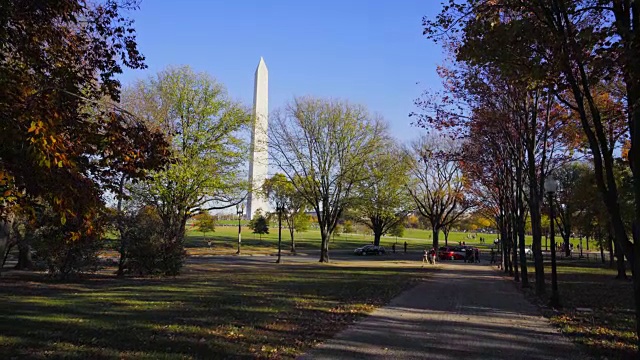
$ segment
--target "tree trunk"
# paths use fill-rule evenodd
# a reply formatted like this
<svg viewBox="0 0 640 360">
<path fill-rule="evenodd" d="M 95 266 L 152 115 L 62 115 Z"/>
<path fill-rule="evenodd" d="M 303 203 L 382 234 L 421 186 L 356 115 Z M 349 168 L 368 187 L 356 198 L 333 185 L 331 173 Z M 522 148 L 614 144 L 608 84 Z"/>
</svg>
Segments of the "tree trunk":
<svg viewBox="0 0 640 360">
<path fill-rule="evenodd" d="M 598 240 L 600 249 L 601 259 L 602 264 L 605 264 L 604 251 L 604 246 L 602 236 L 601 234 L 598 234 Z"/>
<path fill-rule="evenodd" d="M 122 232 L 121 231 L 120 249 L 119 247 L 120 256 L 117 273 L 116 272 L 117 277 L 124 277 L 124 271 L 125 265 L 127 258 L 126 253 L 128 245 L 127 242 L 127 237 L 122 235 L 124 233 Z"/>
<path fill-rule="evenodd" d="M 589 235 L 586 235 L 585 240 L 586 238 L 586 250 L 589 251 L 589 239 L 590 239 Z"/>
<path fill-rule="evenodd" d="M 527 262 L 525 248 L 525 244 L 524 203 L 521 190 L 519 190 L 518 193 L 517 203 L 520 215 L 517 218 L 518 234 L 518 238 L 520 254 L 521 276 L 521 284 L 522 288 L 529 288 L 528 275 Z"/>
<path fill-rule="evenodd" d="M 518 267 L 517 250 L 517 239 L 514 235 L 514 237 L 512 240 L 512 255 L 513 271 L 514 281 L 519 282 L 520 280 L 520 276 Z"/>
<path fill-rule="evenodd" d="M 608 237 L 609 256 L 609 267 L 613 269 L 614 267 L 614 253 L 613 238 L 610 234 Z"/>
<path fill-rule="evenodd" d="M 374 234 L 374 245 L 376 246 L 380 246 L 381 234 L 380 232 L 375 231 Z"/>
<path fill-rule="evenodd" d="M 544 261 L 542 251 L 542 225 L 541 218 L 540 203 L 537 198 L 530 201 L 530 211 L 532 230 L 532 234 L 533 240 L 532 245 L 532 249 L 534 260 L 535 280 L 536 295 L 543 295 L 546 291 L 546 287 L 544 273 Z"/>
<path fill-rule="evenodd" d="M 319 262 L 327 263 L 329 262 L 328 249 L 329 238 L 330 234 L 327 233 L 326 230 L 321 227 L 321 249 L 320 258 Z"/>
<path fill-rule="evenodd" d="M 450 232 L 447 228 L 447 230 L 443 230 L 444 235 L 445 239 L 445 246 L 448 246 L 448 237 Z"/>
<path fill-rule="evenodd" d="M 504 220 L 505 216 L 501 214 L 499 218 L 500 226 L 500 244 L 501 258 L 502 268 L 505 273 L 509 272 L 508 271 L 508 265 L 507 263 L 508 259 L 508 255 L 506 249 L 505 243 L 508 236 L 507 234 L 506 223 Z"/>
<path fill-rule="evenodd" d="M 616 279 L 627 279 L 626 271 L 625 260 L 624 252 L 618 244 L 615 244 L 615 255 L 617 262 L 617 274 Z"/>
<path fill-rule="evenodd" d="M 28 244 L 26 238 L 21 238 L 18 243 L 18 247 L 19 253 L 17 266 L 16 264 L 15 269 L 20 270 L 27 270 L 33 268 L 33 263 L 31 253 L 31 248 L 30 244 Z"/>
<path fill-rule="evenodd" d="M 510 216 L 508 216 L 507 225 L 507 238 L 502 241 L 504 241 L 505 251 L 505 262 L 507 263 L 507 267 L 509 275 L 512 276 L 514 275 L 513 265 L 511 253 L 512 253 L 512 243 L 511 239 L 512 235 L 512 225 L 510 220 Z"/>
<path fill-rule="evenodd" d="M 520 276 L 518 266 L 518 257 L 517 259 L 518 250 L 517 245 L 518 247 L 517 236 L 518 229 L 517 220 L 517 216 L 514 211 L 511 221 L 512 221 L 511 243 L 512 253 L 512 260 L 514 272 L 513 274 L 514 278 L 514 281 L 519 282 L 520 280 Z"/>
<path fill-rule="evenodd" d="M 290 248 L 291 253 L 295 254 L 296 252 L 295 242 L 294 237 L 295 228 L 294 228 L 293 224 L 289 223 L 289 229 L 291 240 L 291 250 Z"/>
<path fill-rule="evenodd" d="M 563 236 L 563 240 L 565 248 L 565 257 L 571 257 L 570 238 L 571 233 L 570 210 L 569 206 L 567 206 L 566 211 L 564 215 L 563 230 L 562 234 Z"/>
<path fill-rule="evenodd" d="M 437 225 L 432 227 L 433 239 L 433 249 L 434 247 L 437 251 L 439 245 L 439 241 L 438 236 L 439 238 L 440 227 Z"/>
<path fill-rule="evenodd" d="M 2 271 L 9 251 L 8 247 L 11 225 L 6 221 L 0 219 L 0 253 L 3 258 L 2 264 L 0 266 L 0 274 Z"/>
<path fill-rule="evenodd" d="M 120 255 L 119 263 L 118 264 L 117 277 L 124 277 L 124 269 L 126 261 L 126 254 L 128 246 L 128 239 L 123 221 L 122 206 L 122 201 L 124 189 L 125 178 L 123 175 L 120 180 L 117 207 L 117 226 L 120 236 L 120 245 L 119 249 Z"/>
<path fill-rule="evenodd" d="M 640 124 L 640 64 L 637 59 L 640 54 L 640 11 L 638 3 L 630 1 L 624 7 L 624 3 L 614 5 L 617 32 L 621 36 L 625 51 L 622 57 L 624 64 L 624 77 L 626 86 L 629 130 L 630 130 L 631 148 L 629 152 L 629 159 L 633 176 L 633 181 L 635 205 L 634 218 L 632 229 L 633 244 L 631 253 L 622 247 L 631 263 L 633 278 L 636 313 L 636 343 L 640 354 L 640 261 L 636 261 L 640 258 Z"/>
</svg>

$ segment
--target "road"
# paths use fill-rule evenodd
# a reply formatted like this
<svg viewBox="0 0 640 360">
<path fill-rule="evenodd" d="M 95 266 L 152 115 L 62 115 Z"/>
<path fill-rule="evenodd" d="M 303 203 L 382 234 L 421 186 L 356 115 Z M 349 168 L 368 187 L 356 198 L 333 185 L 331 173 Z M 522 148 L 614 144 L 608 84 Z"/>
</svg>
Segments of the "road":
<svg viewBox="0 0 640 360">
<path fill-rule="evenodd" d="M 403 293 L 392 301 L 389 306 L 378 309 L 365 319 L 353 325 L 299 359 L 531 359 L 586 359 L 584 355 L 541 316 L 539 310 L 525 299 L 512 282 L 487 265 L 446 262 L 429 280 Z"/>
</svg>

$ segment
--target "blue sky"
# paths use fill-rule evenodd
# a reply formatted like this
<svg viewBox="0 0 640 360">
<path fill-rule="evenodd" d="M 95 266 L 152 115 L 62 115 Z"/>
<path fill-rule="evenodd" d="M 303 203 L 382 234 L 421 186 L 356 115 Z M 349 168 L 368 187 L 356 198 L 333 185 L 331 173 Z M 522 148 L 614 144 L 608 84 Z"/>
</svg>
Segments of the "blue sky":
<svg viewBox="0 0 640 360">
<path fill-rule="evenodd" d="M 283 105 L 295 96 L 304 95 L 344 99 L 366 105 L 370 111 L 381 115 L 390 123 L 393 134 L 403 142 L 414 138 L 422 131 L 411 126 L 408 114 L 415 109 L 413 101 L 426 88 L 440 87 L 435 67 L 442 62 L 442 50 L 422 35 L 421 20 L 424 15 L 434 16 L 439 10 L 441 1 L 433 0 L 329 0 L 325 1 L 261 0 L 142 0 L 141 9 L 130 14 L 135 21 L 139 47 L 147 59 L 148 70 L 127 71 L 120 77 L 124 85 L 153 74 L 169 65 L 189 65 L 197 71 L 206 71 L 226 86 L 230 96 L 250 106 L 252 102 L 254 72 L 261 56 L 265 59 L 269 72 L 269 106 L 271 111 Z"/>
</svg>

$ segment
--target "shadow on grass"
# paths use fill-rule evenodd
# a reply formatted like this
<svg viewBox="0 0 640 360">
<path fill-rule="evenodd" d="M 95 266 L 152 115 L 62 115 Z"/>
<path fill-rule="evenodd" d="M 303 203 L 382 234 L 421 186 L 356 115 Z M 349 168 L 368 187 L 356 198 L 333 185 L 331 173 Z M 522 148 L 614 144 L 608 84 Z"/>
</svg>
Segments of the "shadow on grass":
<svg viewBox="0 0 640 360">
<path fill-rule="evenodd" d="M 3 277 L 0 286 L 0 299 L 3 309 L 0 319 L 0 358 L 119 358 L 123 357 L 150 358 L 248 358 L 293 357 L 317 341 L 326 338 L 364 314 L 381 305 L 425 275 L 424 270 L 398 267 L 394 268 L 324 266 L 315 264 L 293 264 L 277 266 L 250 259 L 245 259 L 231 267 L 224 264 L 196 263 L 188 265 L 184 275 L 166 279 L 117 279 L 107 276 L 97 275 L 81 281 L 61 283 L 48 280 L 41 275 L 15 272 Z"/>
<path fill-rule="evenodd" d="M 559 313 L 549 313 L 551 321 L 560 328 L 575 341 L 585 346 L 589 353 L 599 358 L 633 359 L 637 358 L 637 337 L 635 333 L 635 319 L 633 287 L 631 279 L 615 279 L 616 270 L 597 262 L 578 259 L 565 259 L 558 262 L 558 284 L 560 301 L 563 306 Z M 545 277 L 548 292 L 550 292 L 550 265 L 545 264 Z M 527 293 L 534 298 L 535 278 L 530 273 L 531 288 Z M 540 303 L 545 305 L 548 301 L 548 296 L 539 299 Z"/>
</svg>

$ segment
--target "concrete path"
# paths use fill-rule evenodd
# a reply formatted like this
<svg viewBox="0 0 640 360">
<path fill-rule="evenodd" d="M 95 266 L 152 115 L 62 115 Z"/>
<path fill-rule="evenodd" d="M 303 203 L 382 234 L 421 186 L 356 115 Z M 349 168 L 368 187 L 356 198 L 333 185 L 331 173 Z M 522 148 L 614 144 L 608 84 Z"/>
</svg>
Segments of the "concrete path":
<svg viewBox="0 0 640 360">
<path fill-rule="evenodd" d="M 307 359 L 586 359 L 583 355 L 542 317 L 538 309 L 527 301 L 511 281 L 500 276 L 498 272 L 487 265 L 444 262 L 429 280 L 399 295 L 386 307 L 376 310 L 368 317 L 345 330 L 300 358 Z"/>
</svg>

